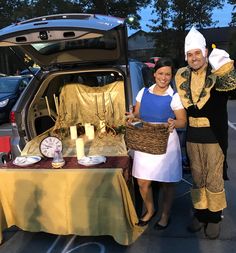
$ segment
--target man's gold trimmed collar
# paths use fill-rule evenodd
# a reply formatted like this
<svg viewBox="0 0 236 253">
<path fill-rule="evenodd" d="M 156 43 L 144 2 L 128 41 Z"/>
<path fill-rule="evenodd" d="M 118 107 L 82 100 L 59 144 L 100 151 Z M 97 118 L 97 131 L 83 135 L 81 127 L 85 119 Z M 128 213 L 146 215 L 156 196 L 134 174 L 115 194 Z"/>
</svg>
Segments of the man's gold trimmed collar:
<svg viewBox="0 0 236 253">
<path fill-rule="evenodd" d="M 178 90 L 178 92 L 182 99 L 182 102 L 185 108 L 187 108 L 192 105 L 194 105 L 192 98 L 191 89 L 191 75 L 192 69 L 191 71 L 190 67 L 186 67 L 181 70 L 183 70 L 180 74 L 181 78 L 179 79 L 180 83 L 178 83 L 178 78 L 176 79 L 177 83 L 176 83 Z M 216 77 L 212 74 L 209 74 L 211 70 L 207 69 L 206 78 L 204 86 L 200 94 L 198 101 L 196 105 L 200 110 L 208 100 L 210 96 L 210 91 L 214 85 L 216 81 Z"/>
</svg>

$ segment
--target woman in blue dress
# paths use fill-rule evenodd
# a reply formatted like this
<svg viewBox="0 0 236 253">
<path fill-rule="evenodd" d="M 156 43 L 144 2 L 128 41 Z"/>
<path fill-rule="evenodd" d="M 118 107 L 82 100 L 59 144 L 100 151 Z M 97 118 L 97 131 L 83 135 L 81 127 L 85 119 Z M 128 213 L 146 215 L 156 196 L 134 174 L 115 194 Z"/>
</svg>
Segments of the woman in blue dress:
<svg viewBox="0 0 236 253">
<path fill-rule="evenodd" d="M 174 193 L 174 183 L 180 181 L 182 177 L 182 173 L 181 150 L 178 136 L 175 128 L 183 128 L 186 124 L 186 117 L 185 110 L 177 92 L 176 94 L 170 85 L 173 75 L 173 62 L 168 58 L 162 58 L 155 64 L 154 71 L 155 84 L 148 88 L 142 88 L 137 95 L 135 108 L 133 116 L 141 119 L 147 122 L 154 123 L 168 123 L 170 133 L 168 141 L 167 150 L 165 154 L 155 155 L 138 151 L 134 151 L 134 159 L 132 171 L 132 174 L 137 180 L 146 211 L 139 220 L 138 225 L 143 226 L 147 225 L 155 215 L 156 213 L 154 206 L 151 182 L 154 181 L 160 182 L 163 195 L 161 203 L 162 210 L 161 211 L 160 218 L 155 225 L 154 228 L 159 229 L 163 229 L 168 226 L 171 206 L 173 201 Z"/>
</svg>

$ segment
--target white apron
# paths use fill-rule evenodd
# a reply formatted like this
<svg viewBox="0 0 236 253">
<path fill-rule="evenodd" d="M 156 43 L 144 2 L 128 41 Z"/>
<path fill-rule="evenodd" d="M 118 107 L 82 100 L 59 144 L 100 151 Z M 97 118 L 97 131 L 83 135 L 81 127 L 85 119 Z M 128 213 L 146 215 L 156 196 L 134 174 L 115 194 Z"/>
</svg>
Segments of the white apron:
<svg viewBox="0 0 236 253">
<path fill-rule="evenodd" d="M 136 178 L 162 182 L 179 182 L 182 178 L 182 167 L 181 152 L 178 134 L 175 129 L 169 136 L 167 148 L 167 153 L 160 155 L 155 155 L 142 152 L 138 151 L 134 151 L 134 159 L 132 171 L 132 175 Z"/>
</svg>

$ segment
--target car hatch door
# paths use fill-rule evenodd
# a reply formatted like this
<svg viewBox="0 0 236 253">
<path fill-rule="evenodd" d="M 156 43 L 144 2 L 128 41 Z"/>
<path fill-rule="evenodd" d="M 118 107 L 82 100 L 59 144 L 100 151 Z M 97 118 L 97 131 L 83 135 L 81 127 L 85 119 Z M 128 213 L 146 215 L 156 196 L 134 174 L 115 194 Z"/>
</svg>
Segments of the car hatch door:
<svg viewBox="0 0 236 253">
<path fill-rule="evenodd" d="M 83 64 L 99 62 L 109 62 L 127 65 L 127 35 L 125 23 L 123 19 L 108 16 L 89 14 L 59 14 L 55 15 L 46 16 L 24 21 L 9 26 L 0 30 L 0 46 L 17 46 L 37 64 L 41 67 L 49 67 L 53 65 Z"/>
</svg>

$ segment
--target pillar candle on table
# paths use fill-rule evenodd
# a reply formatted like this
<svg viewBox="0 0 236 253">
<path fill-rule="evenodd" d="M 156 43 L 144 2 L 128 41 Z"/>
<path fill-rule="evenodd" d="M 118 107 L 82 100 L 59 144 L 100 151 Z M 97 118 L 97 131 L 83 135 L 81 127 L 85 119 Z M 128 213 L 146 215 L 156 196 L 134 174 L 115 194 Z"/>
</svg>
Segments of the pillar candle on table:
<svg viewBox="0 0 236 253">
<path fill-rule="evenodd" d="M 86 136 L 88 137 L 88 140 L 93 140 L 94 138 L 94 133 L 95 135 L 94 130 L 94 126 L 92 125 L 90 125 L 87 132 Z"/>
<path fill-rule="evenodd" d="M 76 152 L 77 158 L 78 160 L 85 156 L 84 151 L 84 143 L 83 138 L 77 138 L 76 141 Z"/>
<path fill-rule="evenodd" d="M 75 126 L 70 126 L 70 131 L 71 139 L 75 139 L 73 140 L 77 139 L 77 127 Z"/>
<path fill-rule="evenodd" d="M 90 123 L 84 123 L 85 134 L 88 138 L 89 130 L 89 129 L 91 125 Z"/>
</svg>

